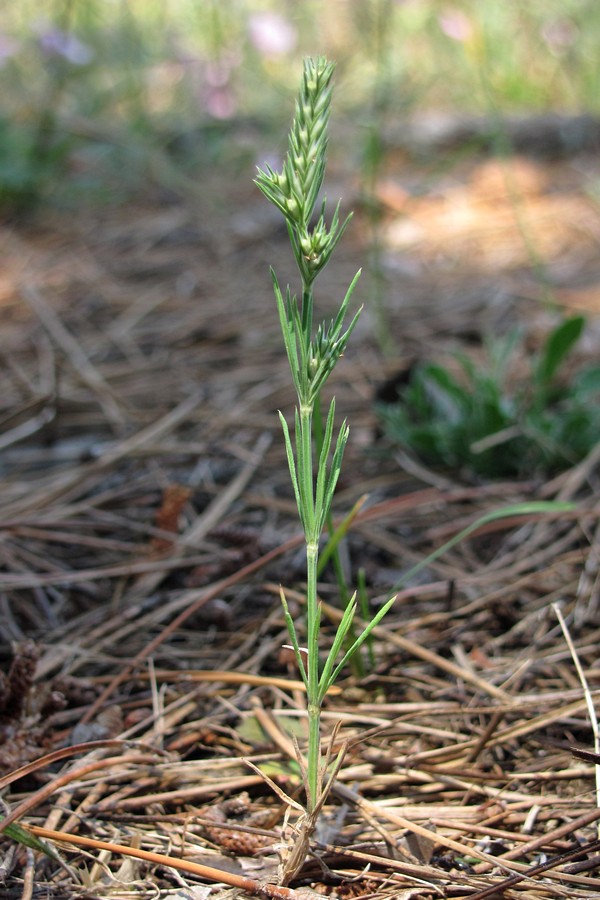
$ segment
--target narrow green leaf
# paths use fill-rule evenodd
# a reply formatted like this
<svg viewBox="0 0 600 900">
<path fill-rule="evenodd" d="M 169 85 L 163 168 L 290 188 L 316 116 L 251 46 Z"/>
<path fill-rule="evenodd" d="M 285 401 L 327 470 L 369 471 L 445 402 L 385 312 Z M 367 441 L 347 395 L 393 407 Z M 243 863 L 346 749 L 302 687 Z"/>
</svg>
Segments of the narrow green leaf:
<svg viewBox="0 0 600 900">
<path fill-rule="evenodd" d="M 561 364 L 581 335 L 585 326 L 585 318 L 581 316 L 574 316 L 567 319 L 551 332 L 544 346 L 542 354 L 536 367 L 536 377 L 542 387 L 547 387 Z"/>
<path fill-rule="evenodd" d="M 294 457 L 288 426 L 283 414 L 279 410 L 279 416 L 282 427 L 289 470 L 295 496 L 297 506 L 304 529 L 306 529 L 302 514 L 303 510 Z"/>
<path fill-rule="evenodd" d="M 330 676 L 328 687 L 334 684 L 344 667 L 350 660 L 370 635 L 373 630 L 385 616 L 395 601 L 395 594 L 384 604 L 346 652 Z M 322 692 L 321 700 L 326 695 Z"/>
<path fill-rule="evenodd" d="M 348 309 L 349 302 L 360 277 L 362 273 L 362 268 L 360 268 L 355 275 L 346 291 L 346 293 L 342 302 L 340 309 L 344 311 Z M 357 318 L 360 312 L 360 309 L 359 311 L 354 318 Z"/>
<path fill-rule="evenodd" d="M 409 580 L 457 544 L 486 524 L 509 517 L 567 512 L 572 512 L 576 507 L 574 503 L 555 501 L 534 501 L 516 504 L 491 511 L 483 515 L 411 568 L 394 586 L 393 591 L 397 591 Z"/>
<path fill-rule="evenodd" d="M 335 397 L 331 402 L 323 435 L 321 448 L 318 462 L 317 479 L 315 499 L 315 514 L 318 520 L 323 519 L 323 514 L 327 515 L 327 509 L 324 504 L 325 500 L 328 477 L 328 461 L 331 445 L 333 433 L 335 408 Z"/>
<path fill-rule="evenodd" d="M 326 660 L 319 682 L 319 703 L 321 702 L 330 686 L 334 683 L 332 673 L 337 657 L 352 626 L 356 610 L 356 593 L 351 598 L 345 609 L 341 620 L 337 627 L 333 642 L 328 654 Z"/>
<path fill-rule="evenodd" d="M 341 469 L 344 450 L 349 436 L 349 429 L 344 420 L 339 432 L 327 480 L 323 502 L 322 511 L 326 514 L 331 508 L 333 502 L 333 498 L 337 484 Z M 321 521 L 321 530 L 323 529 L 325 522 L 324 516 Z"/>
<path fill-rule="evenodd" d="M 280 587 L 280 597 L 284 613 L 284 618 L 296 660 L 299 672 L 307 690 L 309 688 L 307 671 L 306 670 L 306 662 L 299 645 L 297 635 L 295 624 L 291 615 L 289 609 L 283 588 Z"/>
<path fill-rule="evenodd" d="M 320 553 L 318 568 L 318 575 L 320 576 L 331 557 L 341 542 L 347 534 L 355 518 L 367 499 L 366 494 L 358 499 L 349 512 L 335 529 L 331 533 L 326 545 Z"/>
<path fill-rule="evenodd" d="M 59 854 L 53 847 L 16 823 L 11 823 L 3 830 L 3 834 L 18 843 L 28 847 L 45 855 L 54 860 L 60 860 Z"/>
<path fill-rule="evenodd" d="M 358 571 L 357 576 L 358 588 L 357 592 L 358 596 L 358 601 L 359 613 L 363 621 L 368 621 L 370 614 L 366 583 L 366 571 L 362 566 Z M 376 663 L 372 637 L 372 634 L 368 634 L 366 640 L 369 665 L 370 671 L 374 671 Z M 363 658 L 359 657 L 361 668 L 365 669 L 362 659 Z M 352 661 L 353 666 L 356 666 L 356 656 Z"/>
<path fill-rule="evenodd" d="M 336 247 L 344 233 L 354 214 L 350 213 L 340 227 L 338 229 L 337 221 L 334 215 L 334 220 L 330 226 L 329 237 L 330 239 L 327 247 L 322 254 L 322 261 L 318 271 L 321 271 L 327 264 Z"/>
<path fill-rule="evenodd" d="M 293 318 L 293 311 L 295 298 L 291 298 L 289 285 L 286 290 L 286 300 L 284 301 L 277 277 L 273 269 L 271 268 L 271 274 L 276 302 L 284 344 L 291 372 L 297 391 L 299 386 L 298 383 L 299 363 Z"/>
</svg>

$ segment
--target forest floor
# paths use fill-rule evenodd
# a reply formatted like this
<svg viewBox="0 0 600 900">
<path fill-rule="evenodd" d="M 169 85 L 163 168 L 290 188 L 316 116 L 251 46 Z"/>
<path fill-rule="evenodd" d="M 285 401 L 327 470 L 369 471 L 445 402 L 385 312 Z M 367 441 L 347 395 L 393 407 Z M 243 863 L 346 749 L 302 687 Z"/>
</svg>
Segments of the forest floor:
<svg viewBox="0 0 600 900">
<path fill-rule="evenodd" d="M 0 641 L 0 788 L 21 826 L 44 828 L 60 862 L 7 839 L 0 846 L 4 897 L 199 898 L 230 892 L 229 875 L 243 877 L 245 894 L 269 895 L 263 883 L 276 882 L 277 846 L 293 834 L 294 810 L 284 827 L 284 804 L 247 759 L 293 796 L 302 798 L 293 738 L 304 741 L 304 699 L 290 652 L 278 592 L 282 584 L 295 615 L 302 617 L 303 552 L 276 410 L 292 416 L 294 400 L 267 269 L 273 264 L 282 283 L 295 279 L 285 230 L 248 180 L 216 175 L 183 200 L 166 194 L 116 209 L 41 214 L 27 224 L 2 226 L 1 440 Z M 597 158 L 582 156 L 556 162 L 516 158 L 506 164 L 470 157 L 448 171 L 392 165 L 378 186 L 381 281 L 374 279 L 368 217 L 358 187 L 342 172 L 330 192 L 357 213 L 317 293 L 318 318 L 330 316 L 359 265 L 365 268 L 355 297 L 366 309 L 330 384 L 352 430 L 334 508 L 341 518 L 359 503 L 342 555 L 351 585 L 363 568 L 371 605 L 377 609 L 411 566 L 482 515 L 507 504 L 537 499 L 574 501 L 573 512 L 490 522 L 403 586 L 360 671 L 348 671 L 326 701 L 323 732 L 348 747 L 304 867 L 291 887 L 336 897 L 593 897 L 600 893 L 600 864 L 594 758 L 575 757 L 571 748 L 594 749 L 589 710 L 554 604 L 559 605 L 595 698 L 600 688 L 600 536 L 599 521 L 600 443 L 586 460 L 549 481 L 475 482 L 461 473 L 433 472 L 380 438 L 374 402 L 381 385 L 418 359 L 442 359 L 457 348 L 478 354 L 482 336 L 524 324 L 532 347 L 542 342 L 563 307 L 589 316 L 579 358 L 597 359 L 600 342 L 600 166 Z M 339 606 L 336 582 L 328 569 L 322 577 L 323 645 L 330 641 Z M 190 869 L 190 863 L 222 870 L 223 882 Z M 136 847 L 163 857 L 134 858 Z M 373 335 L 388 336 L 386 355 Z"/>
</svg>

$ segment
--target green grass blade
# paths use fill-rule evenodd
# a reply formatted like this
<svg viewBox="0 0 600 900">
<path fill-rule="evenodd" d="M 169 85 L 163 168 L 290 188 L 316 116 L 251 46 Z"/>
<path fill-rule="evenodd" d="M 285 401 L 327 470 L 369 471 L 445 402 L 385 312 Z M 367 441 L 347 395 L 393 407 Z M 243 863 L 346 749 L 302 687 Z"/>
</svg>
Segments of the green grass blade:
<svg viewBox="0 0 600 900">
<path fill-rule="evenodd" d="M 303 517 L 303 510 L 300 489 L 297 475 L 293 449 L 287 423 L 283 414 L 279 410 L 279 416 L 284 436 L 284 440 L 289 470 L 297 506 L 304 530 L 306 531 L 306 524 Z"/>
<path fill-rule="evenodd" d="M 289 609 L 283 588 L 280 588 L 280 597 L 284 613 L 284 618 L 300 674 L 308 692 L 309 686 L 305 660 L 298 642 L 295 624 L 291 615 Z"/>
<path fill-rule="evenodd" d="M 547 388 L 561 364 L 580 337 L 585 326 L 585 318 L 581 316 L 574 316 L 565 320 L 556 328 L 551 333 L 546 341 L 535 371 L 535 377 L 542 388 Z"/>
<path fill-rule="evenodd" d="M 349 434 L 349 429 L 344 419 L 339 431 L 327 481 L 323 508 L 325 512 L 332 507 L 333 497 L 341 469 L 343 455 Z M 324 518 L 323 516 L 322 527 L 324 526 Z"/>
<path fill-rule="evenodd" d="M 395 601 L 395 594 L 384 604 L 356 639 L 346 652 L 329 677 L 327 684 L 322 677 L 320 688 L 320 698 L 324 698 L 326 692 L 331 685 L 335 683 L 342 670 L 362 645 L 369 637 L 373 630 L 385 616 Z"/>
<path fill-rule="evenodd" d="M 357 591 L 359 612 L 363 621 L 368 621 L 370 613 L 366 583 L 366 574 L 365 569 L 361 567 L 358 571 L 357 576 L 358 586 Z M 366 640 L 369 670 L 373 673 L 376 663 L 372 638 L 372 634 L 368 634 Z M 361 665 L 365 668 L 364 663 L 361 657 Z"/>
<path fill-rule="evenodd" d="M 352 625 L 356 610 L 356 595 L 354 594 L 351 598 L 344 611 L 342 618 L 337 627 L 332 645 L 329 651 L 319 682 L 319 703 L 321 701 L 334 681 L 332 674 L 336 660 Z M 349 650 L 344 656 L 345 660 L 348 656 Z"/>
<path fill-rule="evenodd" d="M 316 490 L 315 497 L 315 514 L 318 521 L 323 521 L 327 515 L 328 509 L 326 503 L 326 499 L 328 483 L 328 459 L 332 442 L 334 422 L 335 406 L 335 399 L 332 399 L 321 443 L 318 462 Z"/>
<path fill-rule="evenodd" d="M 400 589 L 411 578 L 457 544 L 486 524 L 509 517 L 567 512 L 572 512 L 576 507 L 574 503 L 554 501 L 533 501 L 516 504 L 491 511 L 480 517 L 415 565 L 395 584 L 393 589 L 394 593 Z"/>
<path fill-rule="evenodd" d="M 26 846 L 38 852 L 42 853 L 55 861 L 60 859 L 59 855 L 54 848 L 16 823 L 11 823 L 3 830 L 3 834 L 19 844 Z"/>
<path fill-rule="evenodd" d="M 336 551 L 340 543 L 347 534 L 355 518 L 367 499 L 367 495 L 363 495 L 354 505 L 350 511 L 331 534 L 327 543 L 320 554 L 317 572 L 320 577 L 330 558 Z"/>
</svg>

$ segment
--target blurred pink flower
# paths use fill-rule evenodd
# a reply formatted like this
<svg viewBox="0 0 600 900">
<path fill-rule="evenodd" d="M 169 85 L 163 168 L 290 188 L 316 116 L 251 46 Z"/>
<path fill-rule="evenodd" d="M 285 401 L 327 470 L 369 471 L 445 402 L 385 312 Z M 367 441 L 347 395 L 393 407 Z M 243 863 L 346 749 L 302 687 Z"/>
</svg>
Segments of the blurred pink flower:
<svg viewBox="0 0 600 900">
<path fill-rule="evenodd" d="M 236 105 L 235 100 L 231 91 L 227 86 L 222 87 L 212 87 L 206 90 L 204 98 L 205 106 L 207 110 L 213 118 L 223 120 L 231 119 L 236 110 Z"/>
<path fill-rule="evenodd" d="M 553 20 L 545 23 L 541 30 L 541 35 L 551 52 L 558 56 L 564 54 L 567 50 L 574 45 L 579 37 L 579 30 L 575 24 L 569 19 L 563 18 Z"/>
<path fill-rule="evenodd" d="M 456 41 L 464 43 L 470 39 L 473 35 L 473 26 L 471 21 L 467 15 L 457 8 L 450 7 L 438 14 L 438 23 L 443 33 L 448 37 Z"/>
<path fill-rule="evenodd" d="M 217 119 L 225 120 L 231 118 L 236 110 L 236 103 L 231 84 L 231 75 L 235 62 L 223 59 L 207 62 L 204 66 L 203 104 L 210 115 Z"/>
<path fill-rule="evenodd" d="M 0 33 L 0 65 L 2 65 L 9 59 L 16 55 L 19 49 L 19 45 L 17 41 L 5 34 Z"/>
<path fill-rule="evenodd" d="M 49 56 L 57 56 L 74 65 L 87 65 L 94 57 L 94 52 L 74 35 L 57 28 L 52 27 L 45 30 L 40 30 L 38 36 L 38 44 L 43 53 Z"/>
<path fill-rule="evenodd" d="M 293 50 L 297 42 L 297 32 L 295 28 L 286 18 L 275 12 L 262 12 L 251 15 L 248 22 L 250 40 L 257 50 L 266 57 L 275 57 L 282 56 Z"/>
</svg>

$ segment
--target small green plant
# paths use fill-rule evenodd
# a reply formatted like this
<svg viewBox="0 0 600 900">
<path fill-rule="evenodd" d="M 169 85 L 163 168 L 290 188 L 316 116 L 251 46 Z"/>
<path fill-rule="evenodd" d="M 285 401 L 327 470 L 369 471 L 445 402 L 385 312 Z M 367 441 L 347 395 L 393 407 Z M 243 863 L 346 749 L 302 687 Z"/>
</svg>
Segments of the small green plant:
<svg viewBox="0 0 600 900">
<path fill-rule="evenodd" d="M 314 222 L 314 214 L 324 178 L 334 65 L 324 58 L 306 59 L 283 171 L 279 174 L 269 167 L 259 171 L 255 183 L 284 216 L 301 281 L 301 300 L 286 287 L 285 296 L 272 269 L 271 273 L 283 339 L 297 396 L 293 433 L 280 413 L 290 475 L 305 539 L 307 574 L 306 597 L 306 647 L 290 613 L 283 589 L 281 596 L 288 632 L 307 695 L 308 745 L 305 763 L 300 757 L 306 793 L 306 805 L 286 854 L 282 855 L 280 882 L 286 885 L 307 856 L 309 840 L 327 794 L 326 774 L 332 755 L 322 749 L 320 724 L 323 699 L 343 668 L 393 603 L 393 598 L 383 606 L 366 628 L 347 645 L 356 611 L 356 597 L 350 598 L 323 665 L 320 659 L 321 610 L 317 590 L 320 542 L 331 507 L 349 431 L 344 420 L 334 440 L 335 399 L 331 400 L 319 441 L 318 404 L 322 389 L 346 347 L 360 310 L 344 331 L 344 322 L 350 299 L 360 273 L 353 279 L 335 317 L 314 329 L 314 282 L 327 264 L 350 219 L 340 222 L 338 204 L 327 226 L 324 201 Z"/>
<path fill-rule="evenodd" d="M 57 122 L 56 109 L 64 83 L 52 72 L 48 76 L 47 90 L 42 109 L 29 110 L 31 121 L 22 121 L 15 115 L 8 117 L 0 113 L 0 211 L 15 213 L 27 212 L 37 206 L 50 185 L 65 175 L 70 144 L 68 137 L 60 132 Z"/>
<path fill-rule="evenodd" d="M 483 477 L 519 477 L 553 473 L 578 462 L 600 439 L 600 367 L 582 369 L 569 379 L 559 378 L 561 368 L 583 332 L 585 321 L 580 315 L 564 320 L 552 331 L 538 354 L 530 360 L 529 369 L 514 387 L 510 383 L 510 376 L 516 360 L 528 358 L 517 332 L 488 346 L 488 366 L 479 367 L 464 355 L 457 355 L 459 370 L 455 376 L 445 366 L 425 362 L 413 368 L 407 384 L 399 390 L 397 402 L 380 406 L 379 411 L 387 436 L 432 466 L 469 471 Z"/>
</svg>

